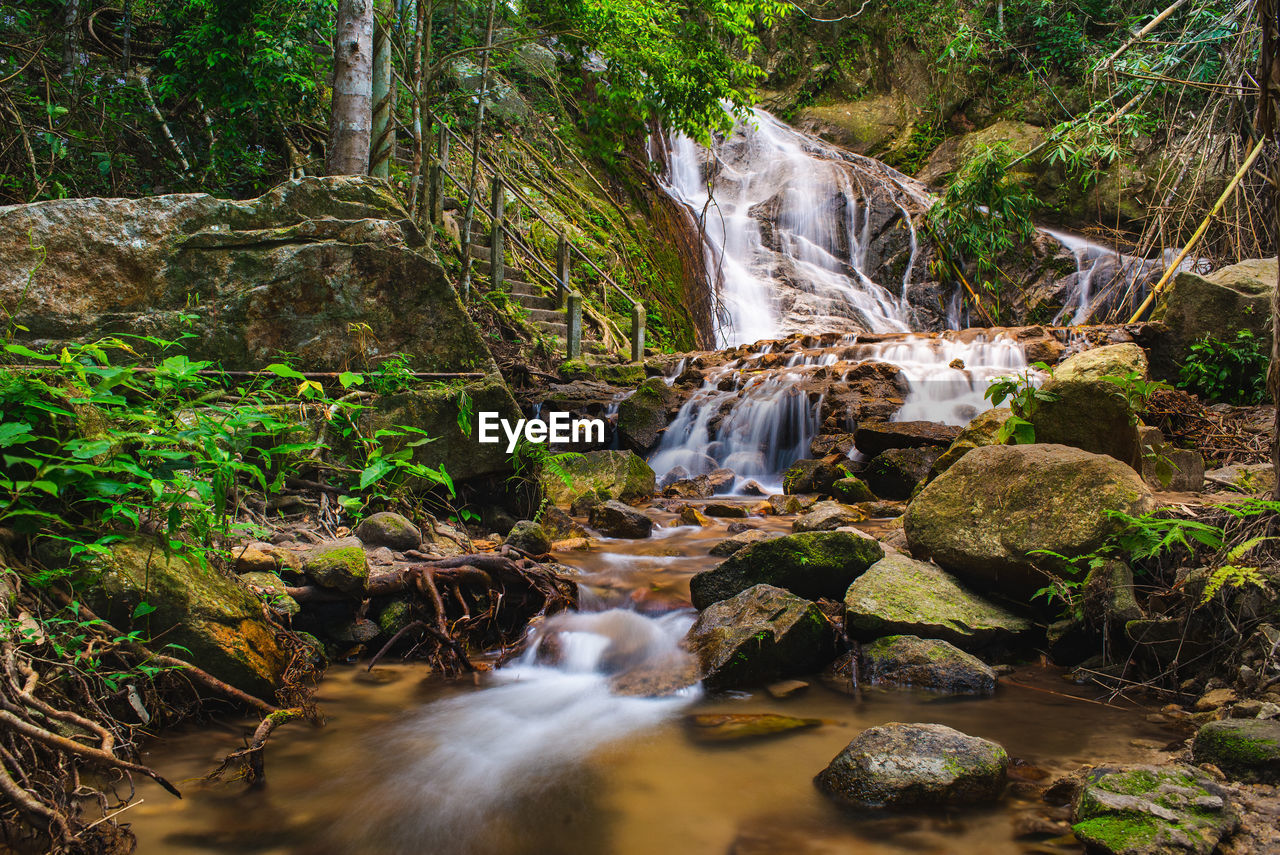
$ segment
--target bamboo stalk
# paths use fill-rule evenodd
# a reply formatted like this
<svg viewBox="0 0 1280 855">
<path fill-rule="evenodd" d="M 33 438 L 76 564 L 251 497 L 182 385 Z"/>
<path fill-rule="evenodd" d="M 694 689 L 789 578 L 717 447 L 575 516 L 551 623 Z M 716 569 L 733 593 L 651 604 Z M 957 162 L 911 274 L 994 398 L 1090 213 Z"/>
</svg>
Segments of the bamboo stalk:
<svg viewBox="0 0 1280 855">
<path fill-rule="evenodd" d="M 1158 282 L 1154 285 L 1144 301 L 1128 320 L 1129 324 L 1137 323 L 1142 314 L 1148 309 L 1159 292 L 1164 288 L 1177 272 L 1179 266 L 1207 231 L 1209 224 L 1221 209 L 1236 187 L 1261 153 L 1266 139 L 1260 139 L 1187 243 L 1166 269 Z"/>
</svg>

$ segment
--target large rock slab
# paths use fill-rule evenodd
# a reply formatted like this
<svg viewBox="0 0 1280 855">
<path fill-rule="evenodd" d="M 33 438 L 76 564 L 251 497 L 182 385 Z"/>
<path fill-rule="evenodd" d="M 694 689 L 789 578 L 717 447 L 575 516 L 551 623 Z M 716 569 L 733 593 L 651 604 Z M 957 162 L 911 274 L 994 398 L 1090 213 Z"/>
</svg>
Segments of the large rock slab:
<svg viewBox="0 0 1280 855">
<path fill-rule="evenodd" d="M 655 491 L 656 475 L 645 461 L 630 451 L 601 451 L 589 452 L 567 461 L 561 466 L 563 478 L 558 473 L 544 472 L 541 478 L 541 485 L 546 496 L 556 505 L 563 508 L 571 507 L 576 500 L 589 493 L 602 500 L 636 501 L 650 497 Z"/>
<path fill-rule="evenodd" d="M 1277 282 L 1277 259 L 1252 259 L 1222 268 L 1205 276 L 1186 271 L 1177 274 L 1152 313 L 1152 320 L 1163 321 L 1168 331 L 1166 339 L 1152 350 L 1152 370 L 1155 376 L 1171 382 L 1177 379 L 1178 367 L 1195 341 L 1209 334 L 1220 339 L 1233 339 L 1239 329 L 1248 329 L 1268 345 L 1271 341 L 1270 318 L 1270 301 Z"/>
<path fill-rule="evenodd" d="M 890 449 L 879 454 L 869 462 L 864 473 L 864 479 L 875 495 L 881 498 L 895 500 L 907 500 L 919 484 L 925 481 L 935 463 L 945 450 L 935 446 L 913 448 Z"/>
<path fill-rule="evenodd" d="M 1003 747 L 991 741 L 971 736 L 939 724 L 913 724 L 892 723 L 863 730 L 815 779 L 823 791 L 838 801 L 859 808 L 887 808 L 974 804 L 994 801 L 1001 795 L 1005 784 L 1009 759 Z"/>
<path fill-rule="evenodd" d="M 1042 401 L 1030 420 L 1034 426 L 1036 443 L 1066 445 L 1094 453 L 1109 455 L 1137 470 L 1141 469 L 1142 453 L 1135 414 L 1123 395 L 1121 387 L 1112 382 L 1096 379 L 1061 380 L 1053 379 L 1043 385 L 1043 391 L 1056 397 L 1052 400 Z"/>
<path fill-rule="evenodd" d="M 337 176 L 291 180 L 252 200 L 224 200 L 201 194 L 166 195 L 135 199 L 64 199 L 0 208 L 0 302 L 18 309 L 14 320 L 30 329 L 22 338 L 55 343 L 89 340 L 120 333 L 152 335 L 170 339 L 194 332 L 182 345 L 192 358 L 218 360 L 225 368 L 259 369 L 287 351 L 310 370 L 343 370 L 384 354 L 405 352 L 419 371 L 497 371 L 484 340 L 462 306 L 451 281 L 387 182 L 369 177 Z M 30 246 L 31 233 L 48 254 L 32 288 L 19 300 L 39 256 Z M 369 336 L 351 335 L 351 326 L 368 325 Z"/>
<path fill-rule="evenodd" d="M 1137 515 L 1153 508 L 1153 495 L 1134 470 L 1112 458 L 1061 445 L 1037 445 L 989 446 L 973 449 L 921 491 L 909 507 L 903 521 L 909 547 L 914 557 L 933 561 L 979 590 L 995 590 L 1025 602 L 1050 580 L 1038 565 L 1052 566 L 1053 559 L 1032 552 L 1045 549 L 1071 558 L 1096 551 L 1121 524 L 1107 514 L 1108 510 Z"/>
<path fill-rule="evenodd" d="M 610 537 L 639 539 L 649 537 L 654 523 L 649 517 L 634 508 L 616 500 L 609 500 L 591 508 L 589 518 L 590 525 L 604 535 Z"/>
<path fill-rule="evenodd" d="M 859 508 L 833 501 L 823 501 L 817 503 L 808 511 L 794 521 L 792 527 L 794 532 L 829 531 L 854 525 L 867 519 L 867 514 Z"/>
<path fill-rule="evenodd" d="M 139 538 L 118 543 L 90 569 L 96 581 L 89 589 L 90 605 L 109 622 L 125 631 L 138 628 L 158 645 L 177 644 L 191 653 L 176 649 L 165 652 L 187 660 L 231 685 L 271 701 L 281 681 L 290 658 L 277 642 L 275 629 L 264 620 L 260 601 L 241 583 L 193 557 L 170 553 L 158 544 Z M 134 620 L 135 609 L 144 602 L 155 610 Z"/>
<path fill-rule="evenodd" d="M 954 695 L 992 695 L 996 688 L 996 674 L 990 667 L 976 657 L 943 640 L 922 638 L 912 635 L 886 636 L 863 646 L 861 651 L 864 680 L 872 684 L 916 687 Z"/>
<path fill-rule="evenodd" d="M 955 440 L 933 464 L 927 480 L 931 480 L 945 471 L 970 450 L 977 447 L 1000 444 L 999 434 L 1005 422 L 1013 414 L 1010 408 L 993 408 L 975 416 L 960 433 Z"/>
<path fill-rule="evenodd" d="M 1225 791 L 1197 770 L 1187 766 L 1134 766 L 1102 767 L 1092 770 L 1074 805 L 1074 834 L 1090 851 L 1118 855 L 1168 855 L 1172 853 L 1192 853 L 1206 855 L 1215 851 L 1219 842 L 1234 831 L 1239 822 L 1238 815 L 1227 799 Z"/>
<path fill-rule="evenodd" d="M 1060 381 L 1097 380 L 1107 377 L 1125 377 L 1136 373 L 1142 380 L 1148 376 L 1148 360 L 1145 352 L 1139 345 L 1132 343 L 1122 343 L 1092 348 L 1073 355 L 1065 360 L 1054 369 L 1053 378 Z"/>
<path fill-rule="evenodd" d="M 730 598 L 713 604 L 702 611 L 686 638 L 686 644 L 699 660 L 704 683 L 708 688 L 721 689 L 763 684 L 788 676 L 809 673 L 821 669 L 834 655 L 834 632 L 826 618 L 814 603 L 770 585 L 756 585 Z"/>
<path fill-rule="evenodd" d="M 925 421 L 892 422 L 878 421 L 867 421 L 859 424 L 855 434 L 855 440 L 858 451 L 870 458 L 890 449 L 899 448 L 936 447 L 945 449 L 956 439 L 961 431 L 960 427 Z"/>
<path fill-rule="evenodd" d="M 757 542 L 737 551 L 715 568 L 697 574 L 689 581 L 693 606 L 703 609 L 758 584 L 772 585 L 809 599 L 840 599 L 853 580 L 884 556 L 883 546 L 873 538 L 860 532 L 808 532 Z"/>
<path fill-rule="evenodd" d="M 845 595 L 846 631 L 860 640 L 871 640 L 885 635 L 906 634 L 945 640 L 968 651 L 993 643 L 1006 643 L 1031 629 L 1031 623 L 964 587 L 958 580 L 934 564 L 915 560 L 902 554 L 889 554 L 853 581 Z"/>
</svg>

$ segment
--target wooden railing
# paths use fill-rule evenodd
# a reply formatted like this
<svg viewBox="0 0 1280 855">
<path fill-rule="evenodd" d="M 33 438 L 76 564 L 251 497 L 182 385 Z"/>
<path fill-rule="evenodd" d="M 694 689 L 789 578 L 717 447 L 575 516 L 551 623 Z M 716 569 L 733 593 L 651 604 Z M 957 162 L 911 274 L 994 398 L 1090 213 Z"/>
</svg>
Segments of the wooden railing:
<svg viewBox="0 0 1280 855">
<path fill-rule="evenodd" d="M 544 279 L 541 284 L 550 286 L 560 307 L 566 314 L 568 359 L 581 355 L 582 322 L 582 297 L 570 284 L 570 258 L 575 255 L 589 266 L 600 278 L 604 289 L 611 287 L 631 306 L 630 358 L 634 363 L 643 360 L 646 316 L 643 304 L 624 290 L 535 206 L 514 183 L 508 180 L 493 159 L 479 152 L 477 158 L 490 174 L 490 196 L 488 209 L 477 205 L 475 209 L 488 218 L 490 223 L 490 276 L 493 290 L 502 290 L 505 274 L 505 256 L 507 240 L 540 269 L 537 273 L 525 271 Z M 428 168 L 427 207 L 432 223 L 443 225 L 446 180 L 452 183 L 464 197 L 472 191 L 450 171 L 450 152 L 452 139 L 465 147 L 466 143 L 448 124 L 429 114 L 436 136 L 436 152 Z M 552 270 L 522 235 L 510 227 L 506 209 L 508 194 L 520 202 L 557 237 L 556 269 Z M 461 253 L 470 252 L 469 246 L 462 246 Z"/>
</svg>

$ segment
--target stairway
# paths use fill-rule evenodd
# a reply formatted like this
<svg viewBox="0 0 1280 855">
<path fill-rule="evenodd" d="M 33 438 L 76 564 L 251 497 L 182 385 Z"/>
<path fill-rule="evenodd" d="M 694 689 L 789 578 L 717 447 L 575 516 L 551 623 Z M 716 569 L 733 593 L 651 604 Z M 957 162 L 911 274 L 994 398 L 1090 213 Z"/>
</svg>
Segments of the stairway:
<svg viewBox="0 0 1280 855">
<path fill-rule="evenodd" d="M 549 294 L 543 286 L 527 281 L 527 275 L 519 269 L 508 264 L 504 266 L 503 288 L 510 300 L 522 307 L 528 320 L 535 326 L 562 344 L 568 339 L 568 330 L 566 314 L 553 295 Z M 487 234 L 472 235 L 472 241 L 468 248 L 473 261 L 473 270 L 477 276 L 489 277 L 490 272 L 490 257 L 489 238 Z"/>
</svg>

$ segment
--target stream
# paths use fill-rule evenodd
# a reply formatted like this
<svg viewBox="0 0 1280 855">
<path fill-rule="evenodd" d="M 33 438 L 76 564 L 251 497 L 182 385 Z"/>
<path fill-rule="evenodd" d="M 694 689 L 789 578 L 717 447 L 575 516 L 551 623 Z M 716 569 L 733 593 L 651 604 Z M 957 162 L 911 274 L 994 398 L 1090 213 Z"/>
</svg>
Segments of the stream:
<svg viewBox="0 0 1280 855">
<path fill-rule="evenodd" d="M 888 721 L 936 722 L 1001 742 L 1019 763 L 1012 775 L 1040 781 L 1092 762 L 1152 761 L 1173 735 L 1146 720 L 1144 710 L 1065 683 L 1058 670 L 1031 664 L 1018 667 L 992 698 L 956 700 L 913 690 L 864 687 L 852 698 L 815 680 L 800 694 L 776 701 L 763 691 L 710 697 L 695 689 L 667 698 L 624 697 L 609 690 L 611 671 L 669 656 L 693 617 L 687 603 L 689 576 L 718 562 L 706 550 L 727 535 L 724 519 L 704 529 L 676 526 L 672 515 L 650 507 L 647 512 L 664 526 L 648 540 L 601 539 L 598 550 L 556 556 L 580 573 L 584 611 L 566 616 L 555 664 L 540 664 L 533 653 L 469 682 L 434 680 L 418 665 L 334 666 L 319 689 L 325 727 L 291 724 L 274 738 L 267 752 L 265 789 L 246 792 L 240 784 L 200 784 L 197 780 L 237 747 L 256 722 L 231 720 L 168 734 L 152 743 L 142 759 L 180 784 L 186 798 L 178 802 L 147 781 L 141 787 L 142 802 L 127 812 L 142 853 L 222 853 L 421 853 L 471 855 L 707 853 L 1010 853 L 1068 851 L 1015 840 L 1020 818 L 1046 809 L 1012 793 L 995 809 L 861 815 L 832 806 L 812 784 L 812 777 L 862 729 Z M 692 735 L 683 717 L 701 712 L 770 712 L 823 719 L 823 726 L 750 741 L 705 745 Z M 788 530 L 791 517 L 752 518 L 764 529 Z M 874 533 L 885 524 L 874 520 L 863 526 Z"/>
</svg>

